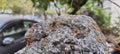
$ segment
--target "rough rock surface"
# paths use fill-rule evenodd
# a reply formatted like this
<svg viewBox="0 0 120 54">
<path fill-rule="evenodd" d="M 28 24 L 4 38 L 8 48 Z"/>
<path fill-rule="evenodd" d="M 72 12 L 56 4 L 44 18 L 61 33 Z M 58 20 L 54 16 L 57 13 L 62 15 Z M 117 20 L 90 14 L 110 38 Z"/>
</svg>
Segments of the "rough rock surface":
<svg viewBox="0 0 120 54">
<path fill-rule="evenodd" d="M 46 21 L 42 21 L 35 26 L 34 29 L 32 29 L 28 30 L 28 31 L 25 36 L 26 37 L 27 37 L 27 33 L 30 31 L 32 31 L 32 35 L 34 36 L 35 40 L 31 45 L 25 48 L 22 52 L 20 51 L 15 54 L 108 54 L 106 50 L 106 46 L 105 42 L 107 41 L 104 40 L 104 36 L 97 25 L 95 21 L 91 18 L 87 16 L 83 15 L 79 15 L 75 16 L 76 15 L 71 15 L 69 16 L 62 16 L 51 19 L 49 19 Z"/>
</svg>

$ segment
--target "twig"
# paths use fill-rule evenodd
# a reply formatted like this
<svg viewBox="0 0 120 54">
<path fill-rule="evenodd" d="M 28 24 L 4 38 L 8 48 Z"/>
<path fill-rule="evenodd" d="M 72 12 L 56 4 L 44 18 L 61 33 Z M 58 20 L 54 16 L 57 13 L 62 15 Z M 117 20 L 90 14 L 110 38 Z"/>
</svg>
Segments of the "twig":
<svg viewBox="0 0 120 54">
<path fill-rule="evenodd" d="M 58 12 L 56 9 L 56 11 L 59 17 L 61 15 L 60 10 L 60 9 L 57 5 L 55 1 L 56 0 L 53 0 L 54 5 L 57 9 L 58 7 Z"/>
<path fill-rule="evenodd" d="M 114 2 L 110 0 L 107 0 L 114 4 L 120 8 L 120 5 L 119 5 Z"/>
</svg>

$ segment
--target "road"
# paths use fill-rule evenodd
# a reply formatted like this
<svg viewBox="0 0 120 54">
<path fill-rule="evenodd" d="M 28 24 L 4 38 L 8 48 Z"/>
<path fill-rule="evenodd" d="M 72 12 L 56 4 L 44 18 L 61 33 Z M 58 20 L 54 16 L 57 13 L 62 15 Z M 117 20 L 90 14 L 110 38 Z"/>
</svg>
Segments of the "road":
<svg viewBox="0 0 120 54">
<path fill-rule="evenodd" d="M 23 43 L 19 45 L 21 46 L 17 46 L 20 44 L 14 44 L 6 46 L 0 46 L 0 54 L 13 54 L 21 49 L 25 46 L 25 43 L 23 44 Z"/>
</svg>

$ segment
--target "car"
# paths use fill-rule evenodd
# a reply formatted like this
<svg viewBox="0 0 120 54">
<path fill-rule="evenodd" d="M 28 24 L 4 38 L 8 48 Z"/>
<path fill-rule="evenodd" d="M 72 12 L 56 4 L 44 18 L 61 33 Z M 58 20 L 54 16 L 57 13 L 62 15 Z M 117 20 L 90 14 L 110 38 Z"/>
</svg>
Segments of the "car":
<svg viewBox="0 0 120 54">
<path fill-rule="evenodd" d="M 14 18 L 10 17 L 4 17 L 6 18 L 2 17 L 4 18 L 0 17 L 0 54 L 13 54 L 19 50 L 25 47 L 26 43 L 24 36 L 27 30 L 31 27 L 33 23 L 39 23 L 36 21 L 32 20 L 23 18 L 15 17 L 16 18 L 12 17 Z"/>
</svg>

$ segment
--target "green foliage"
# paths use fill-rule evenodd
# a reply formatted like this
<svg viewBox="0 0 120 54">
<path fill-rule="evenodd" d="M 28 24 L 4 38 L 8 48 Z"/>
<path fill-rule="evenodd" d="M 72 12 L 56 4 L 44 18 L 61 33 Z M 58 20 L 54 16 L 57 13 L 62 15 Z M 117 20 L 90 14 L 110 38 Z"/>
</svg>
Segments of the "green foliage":
<svg viewBox="0 0 120 54">
<path fill-rule="evenodd" d="M 43 11 L 47 10 L 48 5 L 49 7 L 50 2 L 52 2 L 57 3 L 54 5 L 58 8 L 56 4 L 60 4 L 64 6 L 65 5 L 67 4 L 69 7 L 69 8 L 73 8 L 74 10 L 70 13 L 72 14 L 76 14 L 76 12 L 89 0 L 30 0 L 33 2 L 33 6 L 43 10 L 45 10 Z"/>
<path fill-rule="evenodd" d="M 73 8 L 68 8 L 67 12 L 69 13 L 73 11 L 75 9 Z"/>
<path fill-rule="evenodd" d="M 10 8 L 13 12 L 13 14 L 31 14 L 32 12 L 33 7 L 32 6 L 32 2 L 29 0 L 14 0 L 16 1 L 12 1 L 11 4 Z"/>
<path fill-rule="evenodd" d="M 0 7 L 1 9 L 8 8 L 8 4 L 7 0 L 0 0 Z"/>
<path fill-rule="evenodd" d="M 33 6 L 43 10 L 47 10 L 47 9 L 49 5 L 51 0 L 31 0 L 33 4 Z"/>
<path fill-rule="evenodd" d="M 14 15 L 15 14 L 30 14 L 32 11 L 32 4 L 31 0 L 0 0 L 0 12 L 2 10 L 11 9 Z M 3 12 L 4 14 L 4 11 Z"/>
<path fill-rule="evenodd" d="M 52 15 L 56 12 L 53 10 L 46 10 L 45 13 L 48 14 Z"/>
<path fill-rule="evenodd" d="M 9 8 L 9 0 L 0 0 L 0 9 L 3 10 L 2 13 L 4 12 L 6 8 Z"/>
<path fill-rule="evenodd" d="M 104 31 L 106 30 L 109 30 L 109 27 L 110 27 L 110 14 L 106 12 L 105 9 L 102 8 L 102 4 L 100 2 L 101 2 L 101 0 L 92 1 L 92 0 L 89 0 L 86 5 L 83 6 L 83 9 L 85 9 L 85 10 L 90 10 L 93 11 L 94 14 L 94 19 L 95 19 L 95 21 L 98 23 L 99 26 L 100 26 L 100 28 Z M 99 3 L 100 3 L 100 4 Z M 100 5 L 101 4 L 101 5 Z"/>
<path fill-rule="evenodd" d="M 68 14 L 76 14 L 79 9 L 84 5 L 85 5 L 88 0 L 63 0 L 65 1 L 61 0 L 58 0 L 58 3 L 59 1 L 61 5 L 63 5 L 67 4 L 68 6 L 68 10 L 70 8 L 71 9 L 71 13 Z M 73 10 L 72 11 L 72 9 L 73 9 Z"/>
<path fill-rule="evenodd" d="M 114 26 L 112 26 L 112 33 L 116 36 L 120 36 L 120 15 L 118 18 L 118 21 L 115 22 Z"/>
<path fill-rule="evenodd" d="M 66 11 L 71 12 L 68 14 L 73 13 L 71 14 L 76 14 L 76 12 L 80 12 L 78 10 L 82 7 L 84 9 L 93 11 L 95 16 L 95 19 L 99 25 L 107 28 L 108 26 L 109 28 L 110 22 L 110 15 L 102 8 L 103 4 L 102 5 L 102 0 L 30 0 L 33 2 L 33 6 L 39 8 L 40 10 L 43 9 L 44 11 L 48 9 L 47 8 L 49 5 L 51 1 L 57 4 L 57 6 L 62 7 L 63 7 L 67 6 L 68 10 Z M 46 12 L 48 12 L 47 10 Z"/>
</svg>

